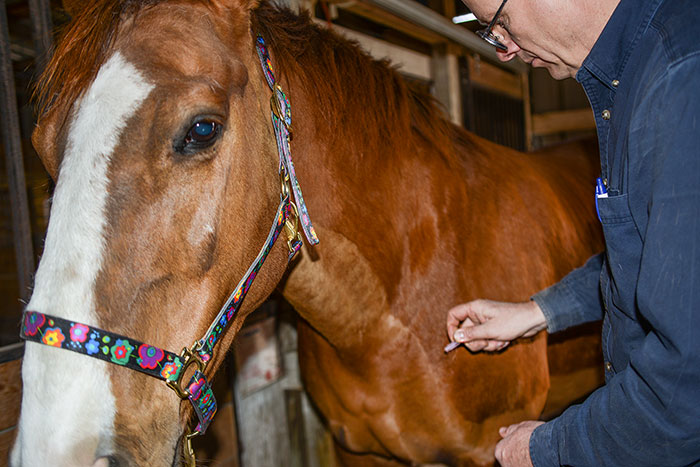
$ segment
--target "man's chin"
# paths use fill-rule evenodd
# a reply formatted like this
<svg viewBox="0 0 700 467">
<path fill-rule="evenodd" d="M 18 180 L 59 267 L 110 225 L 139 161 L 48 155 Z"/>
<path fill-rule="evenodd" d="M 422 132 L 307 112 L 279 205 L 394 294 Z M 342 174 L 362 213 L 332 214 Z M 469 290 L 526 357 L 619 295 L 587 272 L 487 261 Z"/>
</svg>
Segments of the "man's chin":
<svg viewBox="0 0 700 467">
<path fill-rule="evenodd" d="M 546 68 L 547 70 L 554 79 L 559 80 L 565 79 L 571 77 L 568 69 L 562 65 L 554 64 L 556 63 L 547 62 L 536 57 L 535 56 L 530 63 L 531 66 L 535 68 Z"/>
</svg>

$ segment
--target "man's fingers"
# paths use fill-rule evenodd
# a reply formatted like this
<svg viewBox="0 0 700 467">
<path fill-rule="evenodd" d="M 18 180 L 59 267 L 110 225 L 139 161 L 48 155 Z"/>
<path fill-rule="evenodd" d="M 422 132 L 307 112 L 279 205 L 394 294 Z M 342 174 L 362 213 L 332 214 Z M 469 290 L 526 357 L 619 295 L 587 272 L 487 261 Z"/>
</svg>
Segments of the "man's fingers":
<svg viewBox="0 0 700 467">
<path fill-rule="evenodd" d="M 466 319 L 469 315 L 470 307 L 468 303 L 464 303 L 454 307 L 448 311 L 448 323 L 453 323 L 457 325 Z"/>
<path fill-rule="evenodd" d="M 467 320 L 468 309 L 467 304 L 462 304 L 452 308 L 448 311 L 447 322 L 447 330 L 448 336 L 452 339 L 456 330 L 459 328 L 463 321 Z"/>
<path fill-rule="evenodd" d="M 483 350 L 489 352 L 494 352 L 502 350 L 506 345 L 507 347 L 508 342 L 506 342 L 498 340 L 490 340 L 492 341 L 488 341 L 488 343 L 484 348 Z"/>
<path fill-rule="evenodd" d="M 504 438 L 509 436 L 515 431 L 518 429 L 522 422 L 518 423 L 507 426 L 505 429 L 504 435 L 502 435 Z"/>
<path fill-rule="evenodd" d="M 471 342 L 477 340 L 491 340 L 498 339 L 498 335 L 492 324 L 493 320 L 485 322 L 484 324 L 475 324 L 468 320 L 463 323 L 463 325 L 453 334 L 453 338 L 457 341 L 463 343 Z"/>
<path fill-rule="evenodd" d="M 495 450 L 495 454 L 496 460 L 500 463 L 498 464 L 502 464 L 504 459 L 504 445 L 503 441 L 500 441 L 496 446 Z"/>
<path fill-rule="evenodd" d="M 477 340 L 466 343 L 465 342 L 465 346 L 471 351 L 474 352 L 478 352 L 485 349 L 488 345 L 488 341 L 484 340 Z"/>
</svg>

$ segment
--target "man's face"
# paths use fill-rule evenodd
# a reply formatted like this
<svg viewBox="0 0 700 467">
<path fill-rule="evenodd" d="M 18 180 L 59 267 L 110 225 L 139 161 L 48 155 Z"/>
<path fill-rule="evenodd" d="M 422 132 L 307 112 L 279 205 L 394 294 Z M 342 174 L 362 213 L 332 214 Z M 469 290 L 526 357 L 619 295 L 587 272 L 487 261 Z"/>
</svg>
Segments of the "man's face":
<svg viewBox="0 0 700 467">
<path fill-rule="evenodd" d="M 554 0 L 508 0 L 499 16 L 493 32 L 508 49 L 506 52 L 498 51 L 499 60 L 507 61 L 517 56 L 534 67 L 545 67 L 556 80 L 575 76 L 589 50 L 582 49 L 577 38 L 576 22 L 581 23 L 585 18 L 574 19 L 575 12 L 570 1 Z M 463 0 L 481 22 L 487 24 L 492 20 L 503 0 Z"/>
</svg>

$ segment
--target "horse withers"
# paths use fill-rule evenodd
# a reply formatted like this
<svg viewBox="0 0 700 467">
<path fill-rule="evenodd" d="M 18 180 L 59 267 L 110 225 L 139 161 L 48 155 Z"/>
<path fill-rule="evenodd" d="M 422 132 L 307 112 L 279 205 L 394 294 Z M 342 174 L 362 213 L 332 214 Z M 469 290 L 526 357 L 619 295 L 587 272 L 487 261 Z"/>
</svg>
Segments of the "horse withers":
<svg viewBox="0 0 700 467">
<path fill-rule="evenodd" d="M 580 373 L 581 354 L 596 345 L 586 337 L 558 342 L 551 383 L 545 334 L 517 343 L 499 354 L 443 353 L 445 313 L 451 306 L 478 297 L 518 301 L 552 283 L 602 247 L 589 187 L 596 174 L 596 158 L 581 143 L 528 156 L 490 143 L 448 123 L 430 97 L 406 84 L 387 63 L 372 60 L 355 45 L 302 17 L 255 0 L 70 1 L 72 18 L 38 86 L 42 112 L 32 140 L 56 186 L 45 247 L 23 328 L 46 345 L 28 341 L 22 370 L 24 387 L 19 434 L 11 455 L 12 466 L 179 465 L 192 408 L 165 383 L 125 367 L 126 363 L 159 372 L 166 380 L 193 362 L 211 379 L 246 316 L 278 287 L 303 318 L 299 327 L 300 366 L 307 390 L 332 430 L 341 462 L 347 465 L 389 465 L 399 463 L 492 464 L 498 426 L 539 416 L 553 390 L 557 395 L 554 411 L 599 384 L 597 377 L 579 378 L 576 387 L 557 392 L 556 382 Z M 321 242 L 289 260 L 301 240 L 289 220 L 298 218 L 308 231 L 310 217 Z M 244 305 L 230 314 L 220 306 L 235 301 L 238 290 L 249 291 Z M 191 348 L 200 356 L 183 362 L 163 351 Z M 218 342 L 215 352 L 202 352 L 203 345 L 213 334 Z M 278 155 L 292 148 L 296 170 Z M 267 42 L 268 57 L 261 53 L 257 35 Z M 229 332 L 216 331 L 223 319 Z M 308 208 L 304 210 L 296 175 Z M 270 88 L 273 67 L 278 80 Z"/>
</svg>

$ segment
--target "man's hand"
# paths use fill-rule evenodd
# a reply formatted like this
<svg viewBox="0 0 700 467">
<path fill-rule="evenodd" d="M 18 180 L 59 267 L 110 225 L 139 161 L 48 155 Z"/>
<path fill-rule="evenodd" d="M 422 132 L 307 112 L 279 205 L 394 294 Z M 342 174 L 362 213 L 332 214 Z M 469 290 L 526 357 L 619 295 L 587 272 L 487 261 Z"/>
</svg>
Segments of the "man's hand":
<svg viewBox="0 0 700 467">
<path fill-rule="evenodd" d="M 450 339 L 464 344 L 472 351 L 497 351 L 502 349 L 515 339 L 522 337 L 530 337 L 547 327 L 544 315 L 535 301 L 516 303 L 497 302 L 488 300 L 476 300 L 468 303 L 459 305 L 448 311 L 447 322 L 447 331 Z"/>
<path fill-rule="evenodd" d="M 529 443 L 533 430 L 545 422 L 537 421 L 525 421 L 520 423 L 500 428 L 499 433 L 503 438 L 497 445 L 495 451 L 495 456 L 502 467 L 532 467 L 532 463 L 529 452 Z"/>
</svg>

